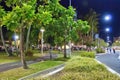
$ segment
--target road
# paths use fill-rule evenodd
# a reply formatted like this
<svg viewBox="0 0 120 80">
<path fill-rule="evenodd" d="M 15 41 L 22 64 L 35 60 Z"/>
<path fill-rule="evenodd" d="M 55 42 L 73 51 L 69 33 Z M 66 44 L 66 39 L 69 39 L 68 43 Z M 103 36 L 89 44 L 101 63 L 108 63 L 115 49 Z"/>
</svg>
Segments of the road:
<svg viewBox="0 0 120 80">
<path fill-rule="evenodd" d="M 115 71 L 120 74 L 120 59 L 118 59 L 119 54 L 120 56 L 120 51 L 116 51 L 115 55 L 114 53 L 110 53 L 110 52 L 105 54 L 99 55 L 96 56 L 96 59 L 109 67 Z"/>
</svg>

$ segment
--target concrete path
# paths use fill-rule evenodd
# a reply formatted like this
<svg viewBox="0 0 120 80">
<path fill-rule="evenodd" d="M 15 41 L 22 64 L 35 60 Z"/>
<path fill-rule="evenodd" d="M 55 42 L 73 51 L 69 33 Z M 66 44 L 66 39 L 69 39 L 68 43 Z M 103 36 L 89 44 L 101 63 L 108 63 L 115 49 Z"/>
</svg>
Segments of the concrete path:
<svg viewBox="0 0 120 80">
<path fill-rule="evenodd" d="M 100 55 L 96 55 L 96 59 L 102 63 L 109 67 L 115 71 L 120 74 L 120 59 L 118 59 L 118 58 L 120 54 L 120 52 L 116 51 L 115 55 L 114 53 L 108 53 Z"/>
<path fill-rule="evenodd" d="M 22 63 L 20 62 L 12 62 L 14 63 L 10 63 L 0 64 L 0 72 L 6 71 L 12 69 L 20 67 L 22 67 Z M 35 60 L 29 61 L 27 61 L 27 63 L 28 65 L 33 63 L 40 62 L 41 61 L 50 59 L 50 55 L 46 55 L 44 56 L 39 58 Z M 55 54 L 51 56 L 54 58 L 57 58 L 57 55 Z"/>
</svg>

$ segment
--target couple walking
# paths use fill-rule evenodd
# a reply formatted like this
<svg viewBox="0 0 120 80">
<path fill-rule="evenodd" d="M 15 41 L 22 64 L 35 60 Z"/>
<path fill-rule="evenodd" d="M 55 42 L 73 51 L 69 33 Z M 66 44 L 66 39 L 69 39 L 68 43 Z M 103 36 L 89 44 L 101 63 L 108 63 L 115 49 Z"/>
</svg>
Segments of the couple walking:
<svg viewBox="0 0 120 80">
<path fill-rule="evenodd" d="M 115 53 L 115 49 L 113 48 L 114 49 L 110 48 L 107 48 L 107 52 L 109 53 L 113 53 L 111 52 Z"/>
</svg>

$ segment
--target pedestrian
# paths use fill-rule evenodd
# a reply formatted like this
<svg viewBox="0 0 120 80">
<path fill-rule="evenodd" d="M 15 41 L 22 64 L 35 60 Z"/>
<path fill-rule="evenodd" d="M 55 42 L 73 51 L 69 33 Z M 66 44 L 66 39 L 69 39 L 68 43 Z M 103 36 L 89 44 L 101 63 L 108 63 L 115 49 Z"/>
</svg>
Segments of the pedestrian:
<svg viewBox="0 0 120 80">
<path fill-rule="evenodd" d="M 12 51 L 12 46 L 11 44 L 8 48 L 8 50 L 9 56 L 13 56 Z"/>
<path fill-rule="evenodd" d="M 111 52 L 111 47 L 110 49 L 110 54 Z"/>
<path fill-rule="evenodd" d="M 113 47 L 113 53 L 115 53 L 115 49 Z"/>
<path fill-rule="evenodd" d="M 108 51 L 108 47 L 107 49 L 107 53 L 110 53 Z"/>
</svg>

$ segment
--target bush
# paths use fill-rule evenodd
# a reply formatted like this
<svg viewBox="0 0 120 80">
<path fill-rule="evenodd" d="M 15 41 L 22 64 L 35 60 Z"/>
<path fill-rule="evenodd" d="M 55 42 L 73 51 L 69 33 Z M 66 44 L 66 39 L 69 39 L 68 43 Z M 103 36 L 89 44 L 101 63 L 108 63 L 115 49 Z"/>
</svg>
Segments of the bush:
<svg viewBox="0 0 120 80">
<path fill-rule="evenodd" d="M 103 65 L 97 63 L 94 59 L 90 58 L 87 58 L 83 57 L 85 58 L 78 56 L 74 57 L 73 57 L 68 61 L 67 62 L 65 66 L 64 70 L 63 70 L 60 72 L 47 78 L 48 79 L 35 79 L 38 80 L 120 80 L 120 77 L 116 75 L 111 73 L 108 71 L 107 70 Z"/>
<path fill-rule="evenodd" d="M 25 56 L 33 56 L 33 54 L 32 50 L 28 50 L 25 52 Z"/>
<path fill-rule="evenodd" d="M 105 53 L 105 51 L 103 49 L 99 48 L 97 48 L 96 51 L 96 53 Z"/>
<path fill-rule="evenodd" d="M 85 57 L 95 58 L 95 52 L 88 52 L 84 51 L 80 53 L 80 56 Z"/>
</svg>

